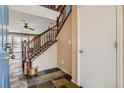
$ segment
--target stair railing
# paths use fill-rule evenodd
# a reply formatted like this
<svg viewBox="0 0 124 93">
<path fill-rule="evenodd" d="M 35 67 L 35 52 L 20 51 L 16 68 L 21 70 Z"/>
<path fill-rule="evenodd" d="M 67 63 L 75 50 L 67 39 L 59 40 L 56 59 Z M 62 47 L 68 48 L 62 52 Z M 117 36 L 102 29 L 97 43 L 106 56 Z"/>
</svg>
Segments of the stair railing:
<svg viewBox="0 0 124 93">
<path fill-rule="evenodd" d="M 46 51 L 47 47 L 49 47 L 56 41 L 56 37 L 57 37 L 65 22 L 70 14 L 72 9 L 71 10 L 71 6 L 67 5 L 69 6 L 64 5 L 61 11 L 59 16 L 58 16 L 56 21 L 56 25 L 50 28 L 50 26 L 48 29 L 42 33 L 36 36 L 31 40 L 27 42 L 28 41 L 23 41 L 22 44 L 22 67 L 24 72 L 24 66 L 25 62 L 28 62 L 26 61 L 30 62 L 30 65 L 32 65 L 31 62 L 32 59 L 42 52 L 43 53 L 45 49 Z"/>
<path fill-rule="evenodd" d="M 57 33 L 57 26 L 56 25 L 52 27 L 47 29 L 46 31 L 38 35 L 28 42 L 24 41 L 22 43 L 22 60 L 25 61 L 33 56 L 32 55 L 33 53 L 35 57 L 37 54 L 36 50 L 37 52 L 41 47 L 42 46 L 43 46 L 49 42 L 51 42 L 51 43 L 55 41 L 56 39 L 56 37 L 55 37 Z"/>
</svg>

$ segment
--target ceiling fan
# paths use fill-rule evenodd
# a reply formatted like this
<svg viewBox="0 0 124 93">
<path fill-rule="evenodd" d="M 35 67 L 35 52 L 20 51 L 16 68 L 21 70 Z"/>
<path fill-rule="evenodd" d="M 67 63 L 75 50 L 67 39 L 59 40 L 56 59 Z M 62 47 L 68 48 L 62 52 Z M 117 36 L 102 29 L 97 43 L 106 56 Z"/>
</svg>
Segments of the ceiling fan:
<svg viewBox="0 0 124 93">
<path fill-rule="evenodd" d="M 32 28 L 30 28 L 28 24 L 25 20 L 21 20 L 24 22 L 24 26 L 22 27 L 24 27 L 24 31 L 27 31 L 32 30 L 32 31 L 36 29 Z"/>
</svg>

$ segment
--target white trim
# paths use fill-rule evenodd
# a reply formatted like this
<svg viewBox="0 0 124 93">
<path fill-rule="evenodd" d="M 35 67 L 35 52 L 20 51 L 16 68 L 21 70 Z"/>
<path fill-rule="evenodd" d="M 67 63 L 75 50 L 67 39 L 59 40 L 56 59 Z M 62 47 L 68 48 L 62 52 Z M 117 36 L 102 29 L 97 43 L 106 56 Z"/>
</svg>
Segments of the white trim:
<svg viewBox="0 0 124 93">
<path fill-rule="evenodd" d="M 117 43 L 118 41 L 117 46 L 117 87 L 119 88 L 123 88 L 123 6 L 117 6 Z"/>
<path fill-rule="evenodd" d="M 80 6 L 77 6 L 77 82 L 79 86 L 80 84 L 80 56 L 79 52 L 80 46 L 80 34 L 79 36 L 80 32 L 79 34 L 80 30 L 80 11 L 79 13 Z"/>
<path fill-rule="evenodd" d="M 117 69 L 116 67 L 117 73 L 117 82 L 116 80 L 117 84 L 117 88 L 123 88 L 123 82 L 124 84 L 123 77 L 123 64 L 124 66 L 123 61 L 123 6 L 117 6 Z M 77 81 L 79 86 L 80 84 L 80 56 L 79 52 L 80 46 L 80 38 L 79 40 L 80 36 L 79 34 L 80 30 L 80 14 L 79 10 L 81 6 L 77 6 L 77 26 L 78 24 L 77 29 L 77 58 L 78 56 L 77 61 Z"/>
</svg>

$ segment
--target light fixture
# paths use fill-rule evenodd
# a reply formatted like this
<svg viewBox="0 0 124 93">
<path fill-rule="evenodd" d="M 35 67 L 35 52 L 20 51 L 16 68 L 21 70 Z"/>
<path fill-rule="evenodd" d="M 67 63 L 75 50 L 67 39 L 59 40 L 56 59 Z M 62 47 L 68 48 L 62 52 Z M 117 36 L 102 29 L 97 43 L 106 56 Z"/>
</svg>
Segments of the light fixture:
<svg viewBox="0 0 124 93">
<path fill-rule="evenodd" d="M 24 25 L 24 31 L 28 31 L 28 24 L 26 22 Z"/>
<path fill-rule="evenodd" d="M 28 28 L 24 28 L 24 31 L 28 31 Z"/>
</svg>

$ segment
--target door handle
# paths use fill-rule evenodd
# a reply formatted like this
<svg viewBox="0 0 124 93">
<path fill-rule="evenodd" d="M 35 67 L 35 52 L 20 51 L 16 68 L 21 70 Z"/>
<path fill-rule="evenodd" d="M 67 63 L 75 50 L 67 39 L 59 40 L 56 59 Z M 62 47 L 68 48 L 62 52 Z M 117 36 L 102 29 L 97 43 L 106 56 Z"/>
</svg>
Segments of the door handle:
<svg viewBox="0 0 124 93">
<path fill-rule="evenodd" d="M 83 50 L 79 50 L 80 53 L 83 54 Z"/>
</svg>

